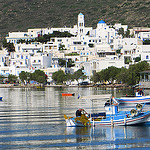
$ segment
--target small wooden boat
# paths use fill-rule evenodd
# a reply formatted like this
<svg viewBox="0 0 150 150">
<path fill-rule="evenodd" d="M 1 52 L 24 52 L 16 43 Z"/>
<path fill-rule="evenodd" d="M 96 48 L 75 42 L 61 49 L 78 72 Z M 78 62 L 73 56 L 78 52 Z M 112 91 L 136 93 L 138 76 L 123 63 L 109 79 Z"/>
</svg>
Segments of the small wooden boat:
<svg viewBox="0 0 150 150">
<path fill-rule="evenodd" d="M 62 96 L 75 96 L 75 93 L 62 93 Z"/>
<path fill-rule="evenodd" d="M 67 117 L 65 114 L 64 117 L 66 122 L 66 126 L 75 127 L 81 126 L 79 127 L 89 126 L 94 125 L 92 126 L 99 125 L 114 126 L 118 126 L 135 125 L 145 123 L 147 122 L 148 118 L 150 115 L 150 111 L 144 112 L 142 112 L 143 107 L 141 104 L 137 104 L 136 109 L 131 109 L 131 111 L 118 111 L 118 104 L 115 99 L 114 97 L 105 104 L 105 112 L 100 113 L 96 114 L 89 114 L 83 109 L 77 110 L 76 113 L 76 117 Z"/>
</svg>

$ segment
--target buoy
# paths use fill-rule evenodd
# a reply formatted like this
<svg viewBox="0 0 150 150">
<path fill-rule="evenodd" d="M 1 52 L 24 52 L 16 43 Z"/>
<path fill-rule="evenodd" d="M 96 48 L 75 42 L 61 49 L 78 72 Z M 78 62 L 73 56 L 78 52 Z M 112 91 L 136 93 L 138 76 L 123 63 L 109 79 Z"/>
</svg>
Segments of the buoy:
<svg viewBox="0 0 150 150">
<path fill-rule="evenodd" d="M 62 93 L 62 96 L 75 96 L 75 93 Z"/>
</svg>

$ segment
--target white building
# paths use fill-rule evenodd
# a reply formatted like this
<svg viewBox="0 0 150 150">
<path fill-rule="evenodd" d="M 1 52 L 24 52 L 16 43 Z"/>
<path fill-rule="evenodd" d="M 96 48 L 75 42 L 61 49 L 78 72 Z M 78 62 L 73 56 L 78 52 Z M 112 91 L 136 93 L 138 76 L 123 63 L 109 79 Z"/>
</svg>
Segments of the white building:
<svg viewBox="0 0 150 150">
<path fill-rule="evenodd" d="M 123 60 L 127 57 L 131 58 L 132 62 L 137 57 L 141 57 L 141 61 L 142 60 L 150 61 L 149 49 L 150 49 L 148 45 L 142 45 L 142 41 L 149 39 L 150 34 L 150 30 L 146 28 L 146 30 L 139 28 L 133 29 L 133 33 L 135 33 L 135 38 L 124 38 L 116 32 L 122 27 L 126 32 L 128 28 L 128 25 L 115 24 L 113 27 L 108 25 L 102 20 L 98 22 L 96 29 L 94 29 L 91 27 L 85 27 L 84 15 L 81 12 L 78 16 L 77 24 L 72 27 L 55 28 L 47 27 L 49 28 L 44 28 L 28 29 L 28 32 L 10 32 L 8 36 L 6 37 L 7 41 L 15 44 L 15 52 L 11 53 L 7 56 L 7 52 L 0 53 L 0 73 L 5 75 L 12 74 L 19 75 L 20 71 L 25 71 L 32 72 L 37 69 L 43 69 L 49 77 L 50 81 L 53 72 L 58 71 L 60 68 L 58 64 L 58 58 L 67 59 L 72 59 L 75 63 L 75 67 L 71 68 L 75 71 L 83 67 L 85 73 L 89 78 L 94 72 L 98 72 L 111 66 L 119 67 L 117 68 L 126 67 Z M 72 34 L 72 37 L 57 37 L 51 38 L 46 44 L 38 43 L 25 44 L 18 43 L 19 40 L 23 40 L 28 41 L 36 38 L 45 34 L 51 34 L 56 31 L 63 32 L 68 32 Z M 117 55 L 115 50 L 121 50 L 121 54 Z M 75 56 L 69 56 L 70 52 L 76 54 Z M 63 49 L 60 48 L 63 47 Z"/>
<path fill-rule="evenodd" d="M 138 34 L 138 38 L 142 40 L 142 41 L 149 40 L 150 40 L 150 31 L 148 32 L 141 32 Z"/>
<path fill-rule="evenodd" d="M 117 31 L 121 28 L 125 29 L 124 30 L 124 32 L 126 32 L 128 28 L 128 25 L 123 25 L 120 23 L 115 23 L 115 25 L 113 26 Z"/>
<path fill-rule="evenodd" d="M 32 36 L 27 32 L 9 32 L 8 36 L 6 36 L 7 43 L 12 43 L 17 44 L 20 40 L 24 40 L 27 41 L 28 40 L 29 41 L 36 38 L 37 37 Z"/>
<path fill-rule="evenodd" d="M 90 78 L 93 74 L 109 67 L 113 66 L 119 68 L 124 67 L 124 60 L 122 59 L 115 58 L 115 55 L 114 58 L 107 58 L 109 57 L 105 58 L 99 58 L 93 59 L 90 61 L 84 63 L 84 69 L 85 75 L 86 75 Z"/>
<path fill-rule="evenodd" d="M 150 45 L 139 45 L 138 48 L 139 51 L 141 51 L 141 61 L 148 61 L 146 62 L 150 63 Z"/>
</svg>

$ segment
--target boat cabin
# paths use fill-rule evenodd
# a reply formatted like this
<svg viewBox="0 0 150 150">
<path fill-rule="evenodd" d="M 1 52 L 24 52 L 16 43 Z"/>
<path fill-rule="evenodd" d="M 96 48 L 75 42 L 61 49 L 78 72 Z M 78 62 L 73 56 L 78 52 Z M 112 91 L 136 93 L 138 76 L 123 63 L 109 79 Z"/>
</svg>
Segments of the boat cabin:
<svg viewBox="0 0 150 150">
<path fill-rule="evenodd" d="M 106 116 L 109 115 L 113 115 L 118 113 L 118 105 L 111 105 L 109 106 L 105 106 Z"/>
</svg>

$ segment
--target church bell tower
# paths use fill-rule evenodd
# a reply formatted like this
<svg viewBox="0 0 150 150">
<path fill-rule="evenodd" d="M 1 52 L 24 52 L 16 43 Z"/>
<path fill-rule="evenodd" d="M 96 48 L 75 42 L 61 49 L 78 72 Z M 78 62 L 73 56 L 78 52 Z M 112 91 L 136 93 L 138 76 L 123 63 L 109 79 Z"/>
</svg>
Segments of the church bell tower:
<svg viewBox="0 0 150 150">
<path fill-rule="evenodd" d="M 83 35 L 84 33 L 84 16 L 81 12 L 78 16 L 78 35 Z"/>
</svg>

